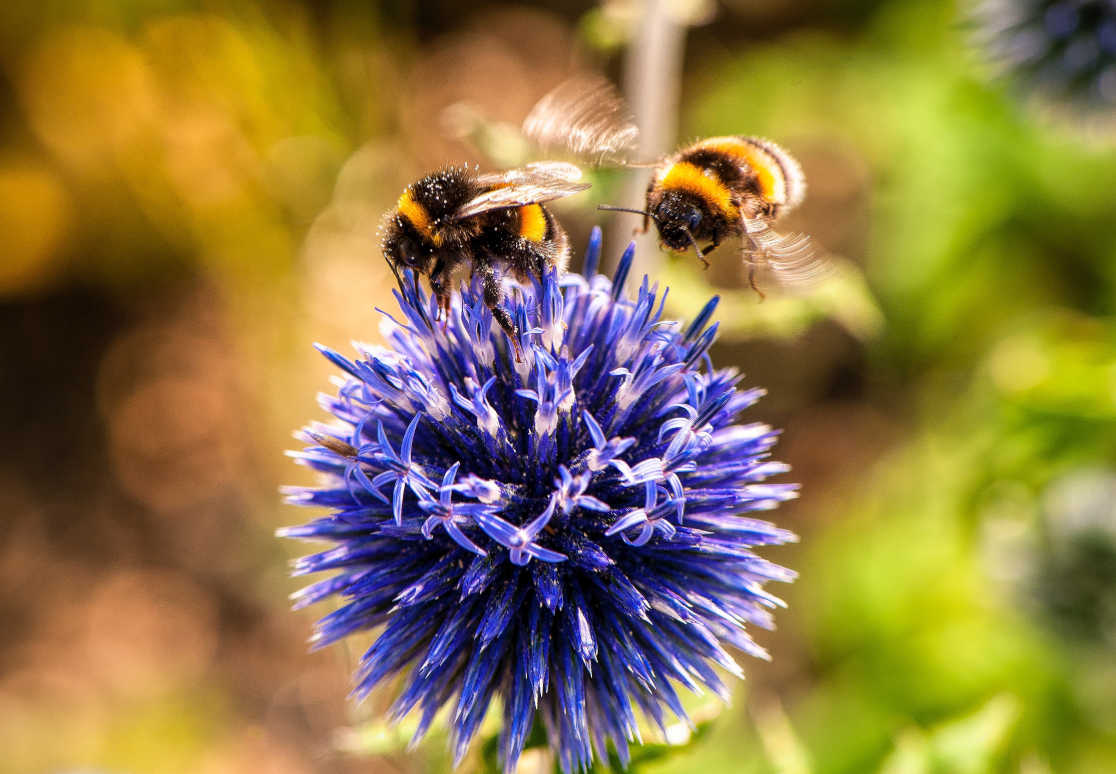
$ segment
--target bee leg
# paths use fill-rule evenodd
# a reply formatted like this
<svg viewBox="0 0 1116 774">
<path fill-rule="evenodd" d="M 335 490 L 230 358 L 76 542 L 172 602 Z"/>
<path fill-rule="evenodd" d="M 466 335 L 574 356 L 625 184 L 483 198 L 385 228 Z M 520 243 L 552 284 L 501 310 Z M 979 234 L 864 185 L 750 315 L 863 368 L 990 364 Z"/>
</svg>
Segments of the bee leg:
<svg viewBox="0 0 1116 774">
<path fill-rule="evenodd" d="M 715 239 L 712 243 L 701 250 L 698 255 L 703 264 L 703 268 L 707 270 L 712 263 L 705 257 L 717 248 L 720 244 L 719 240 Z"/>
<path fill-rule="evenodd" d="M 758 287 L 755 280 L 756 270 L 756 265 L 754 262 L 750 262 L 749 273 L 748 278 L 750 287 L 759 297 L 759 301 L 762 302 L 767 297 Z"/>
<path fill-rule="evenodd" d="M 751 250 L 745 249 L 743 254 L 744 260 L 749 264 L 749 285 L 754 292 L 759 296 L 759 302 L 765 300 L 766 296 L 759 288 L 756 283 L 756 270 L 761 260 L 765 257 L 765 253 L 755 238 L 745 232 L 743 239 L 752 246 Z"/>
<path fill-rule="evenodd" d="M 448 315 L 450 306 L 450 295 L 447 289 L 438 282 L 432 281 L 431 284 L 433 293 L 436 299 L 437 309 L 435 317 L 436 321 L 440 320 L 444 325 L 448 319 Z"/>
<path fill-rule="evenodd" d="M 443 327 L 444 328 L 448 325 L 451 309 L 451 295 L 448 290 L 444 294 L 439 296 L 438 301 L 439 311 Z"/>
<path fill-rule="evenodd" d="M 445 279 L 446 274 L 443 262 L 439 260 L 431 274 L 429 280 L 432 292 L 437 302 L 437 312 L 436 319 L 440 319 L 444 326 L 448 323 L 451 299 L 450 291 L 446 284 Z"/>
<path fill-rule="evenodd" d="M 482 277 L 483 293 L 484 301 L 494 318 L 511 340 L 514 350 L 516 363 L 523 363 L 522 351 L 519 340 L 519 333 L 516 325 L 508 312 L 499 305 L 502 298 L 502 294 L 499 279 L 493 267 L 489 265 L 479 267 Z"/>
</svg>

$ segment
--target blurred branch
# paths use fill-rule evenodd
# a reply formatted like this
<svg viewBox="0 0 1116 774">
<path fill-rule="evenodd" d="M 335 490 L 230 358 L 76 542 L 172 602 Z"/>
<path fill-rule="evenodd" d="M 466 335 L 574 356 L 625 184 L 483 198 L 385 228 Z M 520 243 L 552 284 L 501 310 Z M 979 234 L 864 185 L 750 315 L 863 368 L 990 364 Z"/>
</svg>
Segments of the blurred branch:
<svg viewBox="0 0 1116 774">
<path fill-rule="evenodd" d="M 811 774 L 812 770 L 807 752 L 796 734 L 780 701 L 775 696 L 765 700 L 752 702 L 752 713 L 757 733 L 764 748 L 766 756 L 778 774 Z"/>
<path fill-rule="evenodd" d="M 639 157 L 641 161 L 657 159 L 666 154 L 676 140 L 678 109 L 686 23 L 678 7 L 678 0 L 646 0 L 625 59 L 624 90 L 640 130 Z M 637 238 L 640 243 L 633 268 L 635 275 L 655 274 L 662 260 L 653 233 L 649 232 Z M 652 169 L 632 169 L 618 202 L 621 206 L 643 207 L 644 195 Z M 623 245 L 631 238 L 631 218 L 623 218 L 614 223 L 609 243 Z M 606 266 L 607 273 L 611 273 L 616 266 Z"/>
</svg>

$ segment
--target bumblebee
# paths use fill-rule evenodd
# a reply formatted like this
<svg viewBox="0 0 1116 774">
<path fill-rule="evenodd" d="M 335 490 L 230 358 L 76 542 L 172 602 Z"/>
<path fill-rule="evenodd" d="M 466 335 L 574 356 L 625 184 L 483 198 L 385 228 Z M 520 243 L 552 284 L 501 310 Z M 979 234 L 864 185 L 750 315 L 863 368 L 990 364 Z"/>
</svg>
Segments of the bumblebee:
<svg viewBox="0 0 1116 774">
<path fill-rule="evenodd" d="M 803 201 L 806 187 L 801 167 L 789 153 L 771 141 L 749 136 L 725 136 L 702 139 L 653 164 L 636 164 L 622 160 L 633 152 L 639 132 L 615 89 L 601 78 L 569 80 L 541 99 L 524 123 L 525 132 L 543 146 L 559 144 L 583 157 L 620 157 L 620 164 L 655 167 L 642 210 L 604 206 L 600 209 L 625 211 L 644 215 L 643 232 L 654 222 L 662 245 L 680 253 L 692 248 L 705 267 L 710 266 L 707 256 L 729 237 L 740 237 L 742 258 L 749 267 L 749 283 L 762 298 L 763 294 L 756 285 L 756 269 L 769 269 L 779 281 L 789 284 L 811 281 L 824 272 L 828 264 L 816 251 L 808 236 L 775 232 L 771 224 Z"/>
<path fill-rule="evenodd" d="M 769 266 L 784 283 L 811 279 L 822 266 L 807 235 L 782 235 L 771 228 L 772 222 L 801 203 L 805 193 L 805 179 L 798 162 L 774 142 L 753 137 L 729 136 L 703 139 L 671 155 L 658 166 L 647 188 L 643 228 L 646 232 L 651 220 L 656 224 L 662 243 L 674 250 L 684 252 L 691 246 L 707 268 L 709 263 L 706 257 L 728 236 L 741 237 L 744 260 L 750 265 L 749 280 L 756 293 L 755 272 L 760 265 Z M 710 242 L 703 249 L 698 242 Z"/>
<path fill-rule="evenodd" d="M 427 277 L 441 317 L 448 316 L 453 289 L 463 280 L 479 276 L 486 306 L 511 340 L 517 362 L 523 362 L 517 325 L 500 303 L 503 299 L 502 278 L 508 274 L 523 282 L 542 275 L 551 267 L 563 272 L 570 256 L 567 234 L 543 203 L 584 191 L 590 185 L 579 181 L 582 172 L 574 165 L 561 162 L 541 162 L 497 173 L 477 174 L 466 167 L 449 167 L 433 173 L 408 186 L 400 197 L 395 210 L 387 215 L 382 242 L 382 252 L 403 291 L 400 269 L 412 269 L 416 276 Z"/>
</svg>

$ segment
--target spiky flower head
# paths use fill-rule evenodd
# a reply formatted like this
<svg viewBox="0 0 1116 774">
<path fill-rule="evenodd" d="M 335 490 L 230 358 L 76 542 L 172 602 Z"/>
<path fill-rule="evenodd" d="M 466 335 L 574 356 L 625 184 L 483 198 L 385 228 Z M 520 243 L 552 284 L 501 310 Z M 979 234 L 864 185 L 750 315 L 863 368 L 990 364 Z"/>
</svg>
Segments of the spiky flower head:
<svg viewBox="0 0 1116 774">
<path fill-rule="evenodd" d="M 334 573 L 296 594 L 298 607 L 336 596 L 340 606 L 318 622 L 314 642 L 321 647 L 358 631 L 376 630 L 379 636 L 361 658 L 354 693 L 361 698 L 387 678 L 401 676 L 392 719 L 417 711 L 419 738 L 446 704 L 455 756 L 460 761 L 494 698 L 502 701 L 501 758 L 513 770 L 533 725 L 540 720 L 565 772 L 584 770 L 611 744 L 622 762 L 628 761 L 628 743 L 639 739 L 639 715 L 662 727 L 668 715 L 686 716 L 674 684 L 698 691 L 704 686 L 727 698 L 720 672 L 741 676 L 731 649 L 765 657 L 745 626 L 771 627 L 770 610 L 781 602 L 762 588 L 768 580 L 790 581 L 793 573 L 755 555 L 754 546 L 792 541 L 793 534 L 743 514 L 768 509 L 796 495 L 796 485 L 761 483 L 788 468 L 768 458 L 777 433 L 765 424 L 734 421 L 763 394 L 759 389 L 740 390 L 734 370 L 714 370 L 707 352 L 716 332 L 713 298 L 687 327 L 661 319 L 663 300 L 645 277 L 633 301 L 623 291 L 635 247 L 624 253 L 614 283 L 596 273 L 601 232 L 593 232 L 584 275 L 549 276 L 506 299 L 520 328 L 524 362 L 519 362 L 474 285 L 455 300 L 448 321 L 429 323 L 434 307 L 415 285 L 398 299 L 405 319 L 384 318 L 385 346 L 357 345 L 357 359 L 320 349 L 343 373 L 336 395 L 322 395 L 321 404 L 338 422 L 307 427 L 298 461 L 324 474 L 320 486 L 287 491 L 294 504 L 330 508 L 330 515 L 279 532 L 282 536 L 329 541 L 334 547 L 298 560 L 294 574 Z"/>
<path fill-rule="evenodd" d="M 1116 0 L 978 0 L 975 13 L 979 40 L 999 67 L 1020 86 L 1053 102 L 1069 106 L 1088 114 L 1116 112 Z"/>
</svg>

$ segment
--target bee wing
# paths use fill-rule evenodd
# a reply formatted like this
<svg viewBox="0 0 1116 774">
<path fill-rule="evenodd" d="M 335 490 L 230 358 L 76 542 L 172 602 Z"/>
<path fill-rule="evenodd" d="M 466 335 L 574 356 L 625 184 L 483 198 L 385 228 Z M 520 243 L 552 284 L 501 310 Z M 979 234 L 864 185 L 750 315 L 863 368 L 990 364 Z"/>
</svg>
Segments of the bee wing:
<svg viewBox="0 0 1116 774">
<path fill-rule="evenodd" d="M 457 220 L 477 215 L 487 211 L 543 203 L 574 194 L 589 188 L 591 184 L 578 181 L 582 173 L 575 165 L 558 162 L 542 162 L 500 173 L 481 175 L 476 180 L 482 184 L 497 186 L 473 198 L 454 213 L 453 219 Z"/>
<path fill-rule="evenodd" d="M 745 238 L 742 242 L 745 262 L 767 267 L 781 284 L 791 286 L 808 286 L 818 283 L 831 273 L 833 267 L 828 258 L 818 250 L 809 236 L 801 233 L 784 234 L 773 230 L 766 221 L 756 218 L 744 218 Z"/>
<path fill-rule="evenodd" d="M 558 161 L 542 161 L 527 164 L 523 167 L 499 172 L 481 174 L 476 177 L 477 182 L 484 185 L 502 185 L 515 184 L 523 182 L 542 182 L 548 180 L 571 182 L 579 181 L 582 176 L 582 170 L 574 164 Z"/>
<path fill-rule="evenodd" d="M 603 78 L 595 76 L 583 76 L 569 79 L 544 96 L 529 113 L 522 126 L 524 134 L 545 150 L 555 147 L 565 149 L 580 157 L 601 161 L 606 158 L 626 161 L 636 152 L 640 132 L 625 102 L 613 86 Z"/>
</svg>

